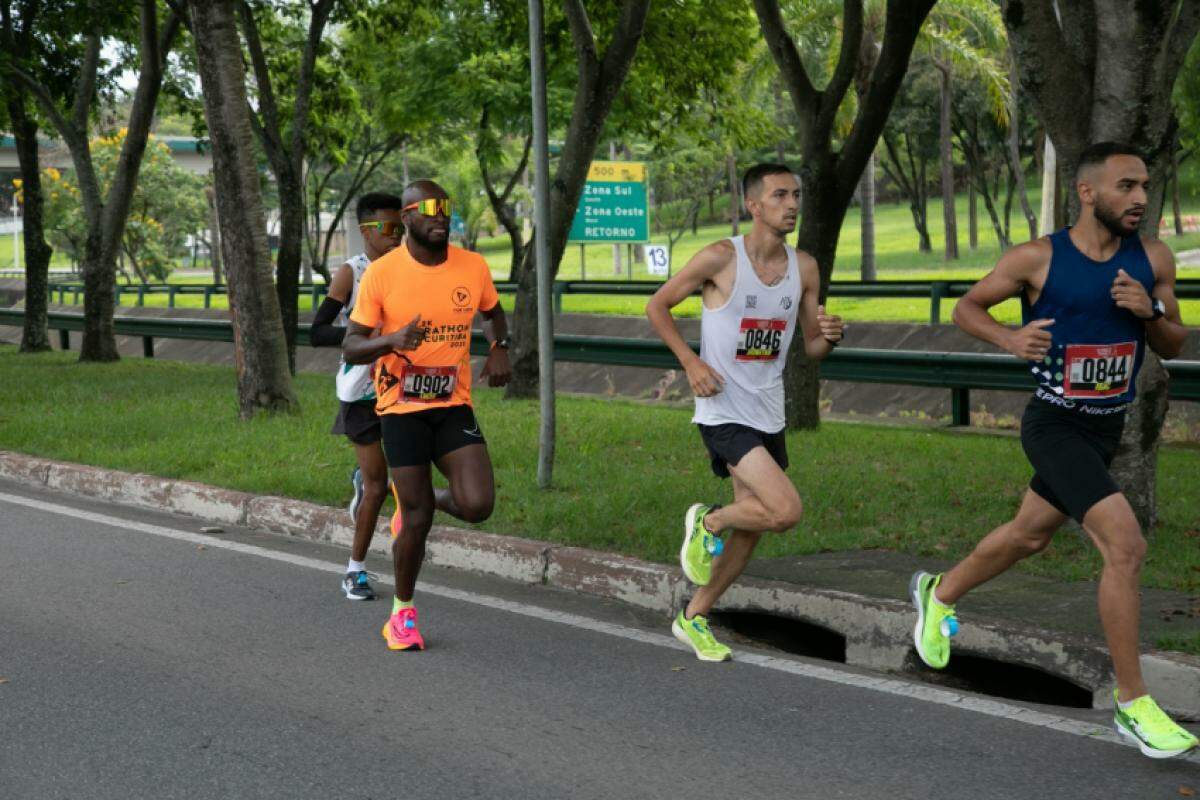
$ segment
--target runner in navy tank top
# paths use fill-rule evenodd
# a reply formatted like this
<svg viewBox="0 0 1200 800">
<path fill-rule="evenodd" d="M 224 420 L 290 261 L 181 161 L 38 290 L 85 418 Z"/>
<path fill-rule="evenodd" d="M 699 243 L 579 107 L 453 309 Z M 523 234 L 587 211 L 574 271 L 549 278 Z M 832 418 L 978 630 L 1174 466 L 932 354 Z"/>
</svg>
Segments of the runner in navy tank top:
<svg viewBox="0 0 1200 800">
<path fill-rule="evenodd" d="M 1099 610 L 1116 677 L 1115 722 L 1118 732 L 1134 741 L 1145 755 L 1159 759 L 1179 755 L 1197 746 L 1197 738 L 1164 715 L 1147 692 L 1139 663 L 1139 573 L 1146 545 L 1133 510 L 1109 472 L 1148 345 L 1162 358 L 1177 357 L 1187 335 L 1174 294 L 1175 268 L 1172 252 L 1158 240 L 1142 240 L 1137 232 L 1145 212 L 1149 182 L 1146 166 L 1133 149 L 1117 143 L 1099 143 L 1081 153 L 1076 183 L 1081 209 L 1077 225 L 1012 249 L 957 305 L 953 319 L 966 331 L 1027 361 L 1037 386 L 1022 418 L 1021 443 L 1035 472 L 1016 517 L 988 534 L 968 557 L 942 575 L 915 574 L 909 589 L 918 611 L 914 637 L 918 653 L 929 667 L 944 668 L 950 656 L 949 638 L 958 627 L 953 605 L 971 589 L 1002 573 L 1021 559 L 1043 550 L 1068 517 L 1080 522 L 1105 560 L 1099 590 Z M 994 321 L 987 309 L 1020 293 L 1024 326 L 1014 331 Z"/>
</svg>

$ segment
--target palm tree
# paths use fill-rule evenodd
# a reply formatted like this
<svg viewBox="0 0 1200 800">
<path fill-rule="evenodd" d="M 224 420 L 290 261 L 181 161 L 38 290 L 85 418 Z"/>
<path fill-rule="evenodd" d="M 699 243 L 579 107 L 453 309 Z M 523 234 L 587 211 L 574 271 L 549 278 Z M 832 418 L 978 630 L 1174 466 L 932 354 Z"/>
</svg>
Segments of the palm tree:
<svg viewBox="0 0 1200 800">
<path fill-rule="evenodd" d="M 945 261 L 959 258 L 958 249 L 953 154 L 953 130 L 951 122 L 952 81 L 956 76 L 981 83 L 986 90 L 996 119 L 1002 124 L 1008 123 L 1010 84 L 1004 59 L 1006 51 L 1005 30 L 998 5 L 990 0 L 940 0 L 930 14 L 917 45 L 940 74 L 940 118 L 939 135 L 945 240 Z"/>
</svg>

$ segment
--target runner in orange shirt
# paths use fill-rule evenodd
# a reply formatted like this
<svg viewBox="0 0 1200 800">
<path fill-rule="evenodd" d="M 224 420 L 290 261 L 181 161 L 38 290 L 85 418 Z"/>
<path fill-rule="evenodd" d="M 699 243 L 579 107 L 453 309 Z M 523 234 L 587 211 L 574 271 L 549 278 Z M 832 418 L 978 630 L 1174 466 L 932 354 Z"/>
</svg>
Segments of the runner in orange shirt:
<svg viewBox="0 0 1200 800">
<path fill-rule="evenodd" d="M 342 349 L 347 363 L 376 363 L 375 380 L 384 451 L 397 497 L 403 509 L 402 531 L 393 544 L 395 592 L 393 611 L 382 632 L 390 650 L 424 649 L 413 595 L 435 509 L 472 523 L 488 519 L 494 505 L 494 475 L 487 447 L 471 406 L 470 326 L 477 312 L 488 322 L 491 349 L 480 376 L 492 386 L 503 386 L 511 378 L 506 321 L 487 263 L 479 254 L 448 245 L 451 203 L 444 189 L 432 181 L 417 181 L 404 189 L 402 217 L 407 233 L 404 243 L 372 263 L 363 277 Z M 433 489 L 431 464 L 449 479 L 449 489 Z M 382 335 L 370 337 L 378 326 Z"/>
</svg>

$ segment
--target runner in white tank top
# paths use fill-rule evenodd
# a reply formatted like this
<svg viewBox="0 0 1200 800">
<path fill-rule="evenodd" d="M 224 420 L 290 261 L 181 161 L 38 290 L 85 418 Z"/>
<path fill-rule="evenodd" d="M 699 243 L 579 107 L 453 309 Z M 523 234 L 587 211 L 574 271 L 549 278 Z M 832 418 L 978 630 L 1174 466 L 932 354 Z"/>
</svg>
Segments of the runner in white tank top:
<svg viewBox="0 0 1200 800">
<path fill-rule="evenodd" d="M 652 297 L 645 310 L 657 333 L 680 360 L 696 398 L 694 418 L 717 476 L 733 478 L 734 502 L 724 506 L 695 503 L 685 515 L 681 562 L 685 575 L 700 588 L 672 623 L 673 634 L 702 660 L 721 661 L 731 657 L 730 649 L 715 640 L 705 618 L 715 603 L 746 567 L 762 532 L 785 532 L 797 524 L 801 513 L 801 498 L 787 476 L 783 372 L 797 325 L 808 359 L 821 360 L 842 338 L 843 325 L 840 317 L 827 315 L 818 301 L 820 278 L 815 259 L 786 245 L 786 236 L 794 230 L 799 210 L 800 186 L 787 166 L 764 164 L 751 168 L 743 179 L 744 204 L 753 221 L 750 234 L 716 242 L 700 251 Z M 670 310 L 698 290 L 702 291 L 701 348 L 698 356 L 681 337 Z"/>
<path fill-rule="evenodd" d="M 342 359 L 334 381 L 340 407 L 331 432 L 348 438 L 355 448 L 357 466 L 351 477 L 354 492 L 349 509 L 355 528 L 351 555 L 340 588 L 348 599 L 362 600 L 375 598 L 365 567 L 366 555 L 377 524 L 379 512 L 388 490 L 387 468 L 381 446 L 381 425 L 375 410 L 374 390 L 369 365 L 349 365 Z M 357 297 L 360 280 L 371 262 L 391 250 L 402 241 L 401 198 L 391 194 L 369 193 L 359 198 L 356 213 L 365 251 L 351 258 L 334 273 L 326 299 L 313 319 L 312 340 L 314 346 L 340 346 L 345 334 L 348 317 Z M 400 516 L 398 510 L 392 521 L 393 532 L 398 529 Z"/>
</svg>

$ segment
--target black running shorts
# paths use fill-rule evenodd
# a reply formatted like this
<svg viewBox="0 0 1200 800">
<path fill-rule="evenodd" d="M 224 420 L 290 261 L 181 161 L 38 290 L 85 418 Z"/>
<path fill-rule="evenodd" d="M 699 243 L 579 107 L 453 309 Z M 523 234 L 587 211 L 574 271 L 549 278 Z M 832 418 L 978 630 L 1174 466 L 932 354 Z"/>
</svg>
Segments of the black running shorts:
<svg viewBox="0 0 1200 800">
<path fill-rule="evenodd" d="M 786 470 L 789 464 L 787 455 L 784 431 L 769 434 L 750 427 L 733 423 L 712 426 L 698 424 L 700 434 L 710 456 L 712 470 L 717 477 L 724 478 L 730 477 L 729 466 L 736 466 L 746 454 L 756 447 L 763 446 L 781 468 Z"/>
<path fill-rule="evenodd" d="M 447 454 L 468 445 L 486 443 L 470 405 L 457 405 L 409 413 L 382 415 L 382 435 L 385 457 L 389 467 L 396 468 L 431 464 Z"/>
<path fill-rule="evenodd" d="M 1081 523 L 1087 512 L 1097 503 L 1120 490 L 1110 473 L 1109 469 L 1121 437 L 1126 416 L 1124 412 L 1093 417 L 1077 410 L 1056 407 L 1035 397 L 1028 404 L 1021 422 L 1021 443 L 1035 473 L 1030 484 L 1031 489 L 1061 512 Z"/>
<path fill-rule="evenodd" d="M 363 445 L 377 444 L 381 439 L 381 430 L 380 419 L 375 410 L 375 400 L 361 402 L 339 401 L 339 409 L 330 433 L 346 436 L 352 443 Z"/>
</svg>

